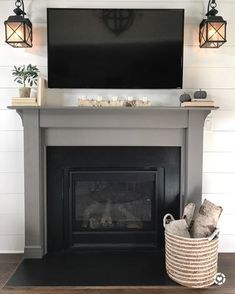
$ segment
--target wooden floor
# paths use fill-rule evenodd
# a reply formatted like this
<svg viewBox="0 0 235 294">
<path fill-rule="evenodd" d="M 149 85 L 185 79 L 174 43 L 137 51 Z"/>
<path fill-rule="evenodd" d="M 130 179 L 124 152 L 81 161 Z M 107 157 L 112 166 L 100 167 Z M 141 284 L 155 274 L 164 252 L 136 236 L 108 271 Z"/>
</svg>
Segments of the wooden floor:
<svg viewBox="0 0 235 294">
<path fill-rule="evenodd" d="M 219 271 L 226 275 L 226 283 L 222 286 L 213 286 L 208 289 L 189 289 L 181 286 L 177 286 L 157 287 L 158 286 L 150 287 L 101 287 L 88 288 L 84 287 L 73 287 L 59 288 L 55 287 L 20 289 L 2 289 L 5 283 L 14 271 L 20 261 L 22 257 L 21 255 L 0 255 L 0 293 L 3 294 L 48 294 L 68 294 L 72 293 L 81 294 L 181 294 L 206 293 L 235 294 L 235 254 L 220 254 L 219 259 Z"/>
</svg>

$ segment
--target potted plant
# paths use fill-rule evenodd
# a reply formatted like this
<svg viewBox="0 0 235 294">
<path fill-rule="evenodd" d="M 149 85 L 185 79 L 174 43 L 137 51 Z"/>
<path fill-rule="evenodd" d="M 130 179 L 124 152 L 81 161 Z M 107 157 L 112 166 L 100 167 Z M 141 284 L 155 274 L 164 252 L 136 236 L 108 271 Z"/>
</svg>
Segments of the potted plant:
<svg viewBox="0 0 235 294">
<path fill-rule="evenodd" d="M 13 71 L 12 69 L 12 74 L 14 78 L 14 81 L 22 85 L 24 85 L 23 86 L 19 88 L 19 94 L 21 98 L 24 97 L 30 97 L 31 89 L 30 87 L 34 86 L 32 85 L 37 85 L 37 81 L 39 70 L 35 64 L 34 66 L 30 64 L 29 65 L 15 66 L 14 67 Z"/>
</svg>

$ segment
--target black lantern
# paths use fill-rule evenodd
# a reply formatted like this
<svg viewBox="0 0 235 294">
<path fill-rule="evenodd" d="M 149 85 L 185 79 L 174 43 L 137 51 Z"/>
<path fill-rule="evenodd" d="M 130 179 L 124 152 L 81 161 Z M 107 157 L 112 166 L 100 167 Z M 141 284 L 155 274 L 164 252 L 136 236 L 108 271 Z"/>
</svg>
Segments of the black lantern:
<svg viewBox="0 0 235 294">
<path fill-rule="evenodd" d="M 32 24 L 28 18 L 25 18 L 24 4 L 23 0 L 16 0 L 15 4 L 16 8 L 14 10 L 15 15 L 9 16 L 9 18 L 4 22 L 5 26 L 5 30 L 6 42 L 7 43 L 13 47 L 17 48 L 21 48 L 32 47 Z"/>
<path fill-rule="evenodd" d="M 215 9 L 217 5 L 215 1 L 216 0 L 209 0 L 208 4 L 207 15 L 206 13 L 207 19 L 203 20 L 200 24 L 199 35 L 199 44 L 200 48 L 218 48 L 223 45 L 226 41 L 226 27 L 227 23 L 221 16 L 217 16 L 218 11 Z"/>
</svg>

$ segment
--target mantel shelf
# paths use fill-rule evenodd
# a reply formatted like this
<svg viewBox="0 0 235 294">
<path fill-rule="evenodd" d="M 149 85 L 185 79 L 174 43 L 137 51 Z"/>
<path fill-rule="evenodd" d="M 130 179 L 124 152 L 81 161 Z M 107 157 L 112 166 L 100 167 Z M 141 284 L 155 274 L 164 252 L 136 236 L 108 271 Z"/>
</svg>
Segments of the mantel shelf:
<svg viewBox="0 0 235 294">
<path fill-rule="evenodd" d="M 89 107 L 69 106 L 40 106 L 34 106 L 21 105 L 17 106 L 8 106 L 8 109 L 21 110 L 27 109 L 38 110 L 73 110 L 84 111 L 82 110 L 95 111 L 113 110 L 122 111 L 134 111 L 139 110 L 137 111 L 146 110 L 157 110 L 155 111 L 162 110 L 166 111 L 169 110 L 181 111 L 190 110 L 216 110 L 220 108 L 218 107 L 190 107 L 170 106 L 161 106 L 141 107 Z"/>
</svg>

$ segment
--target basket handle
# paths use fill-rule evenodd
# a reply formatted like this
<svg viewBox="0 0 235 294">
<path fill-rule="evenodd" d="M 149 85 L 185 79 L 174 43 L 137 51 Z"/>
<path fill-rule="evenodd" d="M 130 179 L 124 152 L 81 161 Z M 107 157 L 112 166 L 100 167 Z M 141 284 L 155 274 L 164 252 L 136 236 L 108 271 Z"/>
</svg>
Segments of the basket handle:
<svg viewBox="0 0 235 294">
<path fill-rule="evenodd" d="M 209 240 L 207 241 L 212 241 L 219 233 L 220 232 L 219 228 L 216 228 L 214 232 L 213 231 L 212 235 L 207 238 Z"/>
<path fill-rule="evenodd" d="M 167 219 L 170 219 L 170 221 L 174 221 L 175 220 L 173 216 L 171 215 L 173 214 L 168 213 L 164 216 L 163 221 L 163 225 L 164 229 L 165 227 L 167 223 L 167 221 L 166 223 Z"/>
</svg>

